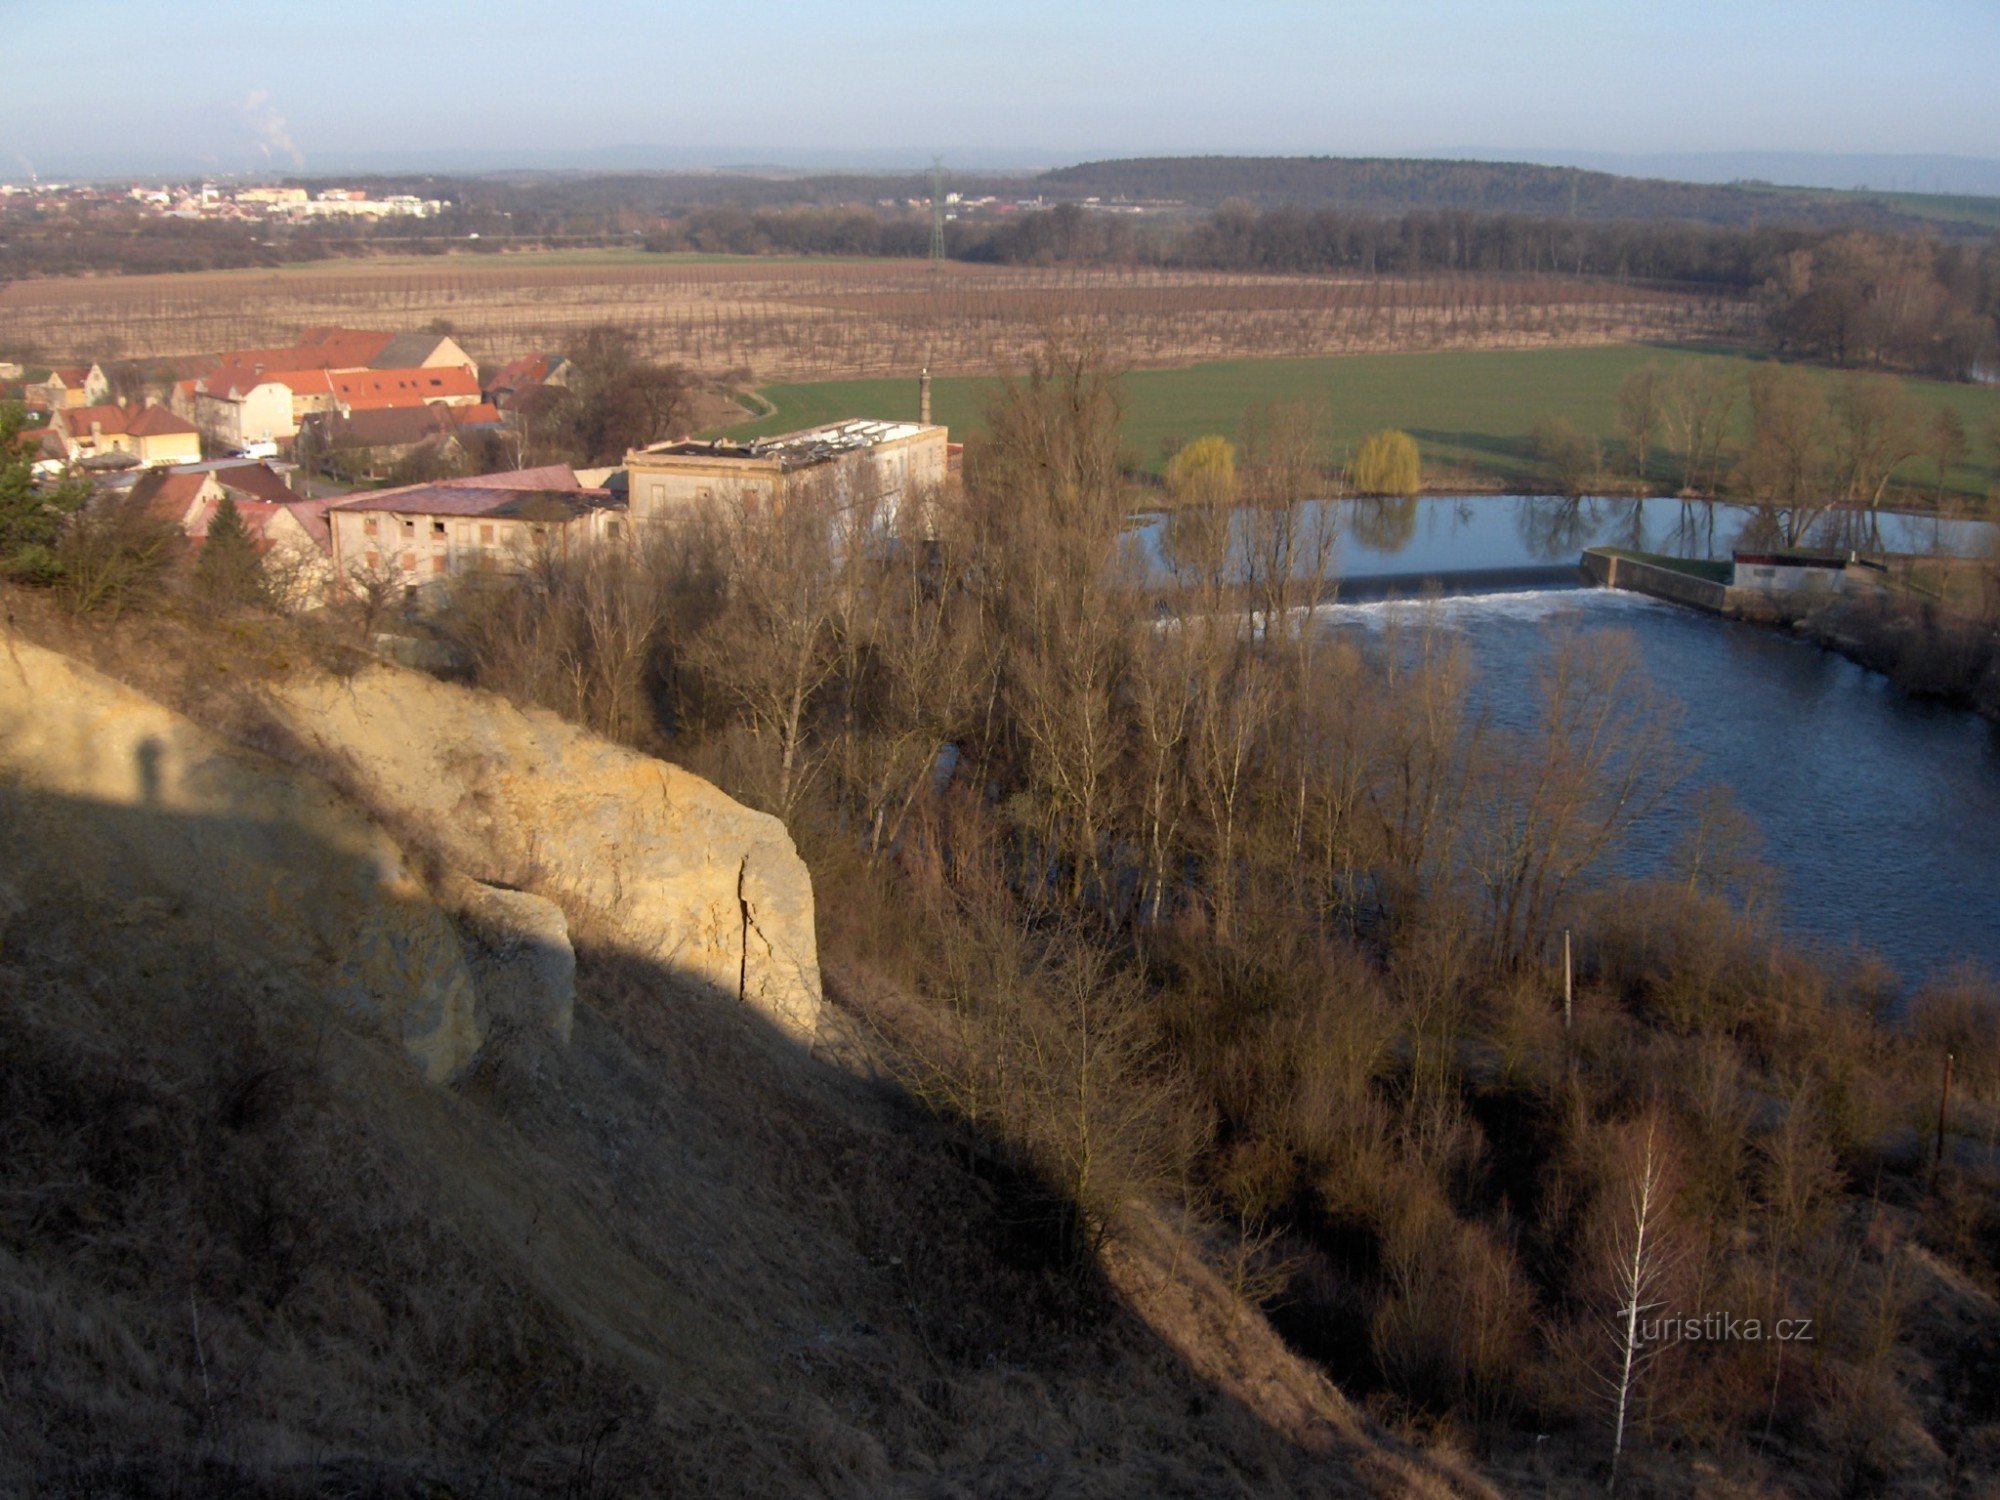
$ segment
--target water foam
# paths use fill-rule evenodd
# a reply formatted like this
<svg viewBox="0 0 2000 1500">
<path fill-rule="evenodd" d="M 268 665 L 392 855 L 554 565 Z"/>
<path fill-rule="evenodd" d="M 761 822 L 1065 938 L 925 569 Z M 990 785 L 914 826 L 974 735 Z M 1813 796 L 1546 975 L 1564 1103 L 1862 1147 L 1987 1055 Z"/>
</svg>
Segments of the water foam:
<svg viewBox="0 0 2000 1500">
<path fill-rule="evenodd" d="M 1597 588 L 1552 588 L 1424 597 L 1395 598 L 1322 604 L 1311 608 L 1312 619 L 1329 628 L 1360 628 L 1372 631 L 1416 627 L 1433 620 L 1446 628 L 1465 629 L 1479 624 L 1509 621 L 1540 621 L 1566 614 L 1632 613 L 1675 609 L 1671 604 L 1626 591 Z"/>
</svg>

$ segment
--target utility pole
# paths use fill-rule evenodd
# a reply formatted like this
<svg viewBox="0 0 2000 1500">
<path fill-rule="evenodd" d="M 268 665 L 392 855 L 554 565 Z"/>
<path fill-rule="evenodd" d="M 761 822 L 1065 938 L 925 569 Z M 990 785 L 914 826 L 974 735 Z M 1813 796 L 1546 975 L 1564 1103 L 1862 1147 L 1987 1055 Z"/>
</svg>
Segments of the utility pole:
<svg viewBox="0 0 2000 1500">
<path fill-rule="evenodd" d="M 1573 975 L 1571 929 L 1565 928 L 1564 933 L 1564 1002 L 1563 1013 L 1565 1035 L 1571 1031 L 1573 1019 Z"/>
<path fill-rule="evenodd" d="M 1953 1074 L 1954 1054 L 1948 1050 L 1945 1054 L 1932 1169 L 1933 1179 L 1941 1167 L 1944 1154 L 1948 1103 Z"/>
</svg>

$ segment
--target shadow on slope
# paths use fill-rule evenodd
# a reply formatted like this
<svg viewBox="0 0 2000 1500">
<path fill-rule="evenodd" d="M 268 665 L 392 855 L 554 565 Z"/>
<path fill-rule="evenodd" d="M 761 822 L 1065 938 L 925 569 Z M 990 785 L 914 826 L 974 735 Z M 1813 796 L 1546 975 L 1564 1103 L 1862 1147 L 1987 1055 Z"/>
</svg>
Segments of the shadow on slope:
<svg viewBox="0 0 2000 1500">
<path fill-rule="evenodd" d="M 0 885 L 0 1298 L 0 1488 L 52 1495 L 1139 1494 L 1445 1492 L 1445 1478 L 1380 1445 L 1360 1422 L 1307 1447 L 1192 1372 L 1187 1350 L 1141 1322 L 1097 1270 L 1070 1271 L 1051 1254 L 1049 1194 L 1030 1182 L 961 1168 L 931 1123 L 901 1100 L 815 1062 L 738 1002 L 647 960 L 582 953 L 572 1043 L 495 1021 L 476 1062 L 449 1088 L 427 1085 L 395 1043 L 336 1017 L 323 997 L 243 960 L 192 912 L 163 911 L 140 892 L 86 886 L 22 832 L 87 819 L 157 840 L 161 810 L 80 805 L 10 789 L 0 805 L 9 889 Z"/>
</svg>

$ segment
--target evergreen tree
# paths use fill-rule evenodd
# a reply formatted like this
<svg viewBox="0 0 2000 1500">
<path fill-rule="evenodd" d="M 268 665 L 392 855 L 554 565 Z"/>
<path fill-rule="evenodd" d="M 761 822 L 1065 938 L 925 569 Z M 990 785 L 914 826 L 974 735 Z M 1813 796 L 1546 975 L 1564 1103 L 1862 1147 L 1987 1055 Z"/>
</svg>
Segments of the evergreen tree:
<svg viewBox="0 0 2000 1500">
<path fill-rule="evenodd" d="M 193 571 L 196 595 L 211 603 L 232 608 L 262 603 L 266 595 L 267 581 L 250 532 L 231 497 L 225 495 L 209 522 L 205 540 Z"/>
<path fill-rule="evenodd" d="M 59 571 L 54 549 L 65 518 L 82 507 L 90 492 L 86 482 L 71 479 L 50 488 L 37 484 L 34 472 L 34 452 L 23 440 L 34 436 L 25 421 L 25 412 L 17 405 L 0 405 L 0 574 L 47 582 Z"/>
</svg>

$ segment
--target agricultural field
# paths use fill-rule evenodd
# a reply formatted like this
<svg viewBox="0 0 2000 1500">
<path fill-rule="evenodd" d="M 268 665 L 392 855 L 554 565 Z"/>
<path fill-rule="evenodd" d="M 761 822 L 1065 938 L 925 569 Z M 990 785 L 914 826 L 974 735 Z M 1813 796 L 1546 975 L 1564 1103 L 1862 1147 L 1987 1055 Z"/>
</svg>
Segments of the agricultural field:
<svg viewBox="0 0 2000 1500">
<path fill-rule="evenodd" d="M 1169 370 L 1135 370 L 1126 377 L 1126 439 L 1134 464 L 1156 474 L 1173 446 L 1205 433 L 1236 436 L 1246 410 L 1269 401 L 1305 397 L 1326 402 L 1335 456 L 1351 449 L 1365 434 L 1385 426 L 1401 427 L 1417 437 L 1431 482 L 1472 487 L 1546 477 L 1529 451 L 1528 432 L 1537 417 L 1559 414 L 1598 437 L 1609 455 L 1616 451 L 1616 390 L 1627 373 L 1651 360 L 1666 369 L 1697 358 L 1718 358 L 1745 375 L 1756 361 L 1747 356 L 1697 347 L 1629 345 L 1537 350 L 1474 350 L 1203 363 Z M 768 384 L 757 392 L 776 408 L 771 415 L 729 429 L 732 435 L 755 435 L 854 416 L 915 417 L 917 389 L 914 379 Z M 1970 457 L 1948 476 L 1947 491 L 1965 499 L 1984 498 L 1997 480 L 1983 436 L 2000 417 L 2000 389 L 1911 380 L 1906 388 L 1921 401 L 1956 410 L 1972 440 Z M 977 435 L 993 381 L 987 378 L 943 378 L 933 388 L 933 415 L 959 435 Z M 1905 471 L 1910 484 L 1928 486 L 1933 471 L 1919 459 Z M 1747 403 L 1738 403 L 1739 427 L 1747 427 Z"/>
<path fill-rule="evenodd" d="M 0 288 L 0 339 L 42 361 L 169 357 L 290 342 L 307 325 L 330 324 L 410 330 L 445 321 L 478 358 L 496 360 L 562 344 L 587 325 L 610 321 L 634 330 L 654 357 L 685 362 L 713 379 L 796 382 L 913 372 L 926 363 L 943 374 L 986 375 L 1016 364 L 1052 324 L 1090 332 L 1116 361 L 1138 369 L 1253 356 L 1309 356 L 1389 350 L 1527 348 L 1726 336 L 1743 330 L 1753 314 L 1744 301 L 1564 277 L 1347 277 L 1166 271 L 1128 267 L 1010 267 L 906 261 L 649 256 L 639 252 L 562 252 L 410 258 L 261 270 L 21 281 Z"/>
</svg>

